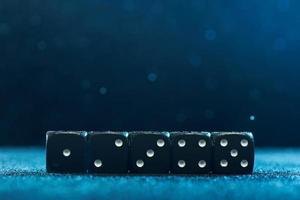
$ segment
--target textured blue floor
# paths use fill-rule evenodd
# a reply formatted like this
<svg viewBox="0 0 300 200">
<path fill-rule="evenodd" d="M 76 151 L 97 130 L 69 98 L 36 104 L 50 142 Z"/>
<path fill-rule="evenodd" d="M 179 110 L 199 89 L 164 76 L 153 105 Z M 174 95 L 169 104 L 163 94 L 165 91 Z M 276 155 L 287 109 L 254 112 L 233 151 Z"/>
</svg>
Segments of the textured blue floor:
<svg viewBox="0 0 300 200">
<path fill-rule="evenodd" d="M 44 150 L 35 148 L 0 148 L 0 200 L 31 199 L 71 199 L 75 200 L 80 199 L 170 199 L 174 200 L 181 199 L 228 199 L 232 200 L 237 199 L 300 199 L 300 149 L 260 149 L 256 151 L 256 156 L 255 171 L 253 175 L 241 176 L 194 176 L 190 177 L 178 176 L 125 176 L 121 177 L 117 176 L 108 176 L 104 177 L 100 176 L 80 175 L 50 175 L 45 172 Z"/>
</svg>

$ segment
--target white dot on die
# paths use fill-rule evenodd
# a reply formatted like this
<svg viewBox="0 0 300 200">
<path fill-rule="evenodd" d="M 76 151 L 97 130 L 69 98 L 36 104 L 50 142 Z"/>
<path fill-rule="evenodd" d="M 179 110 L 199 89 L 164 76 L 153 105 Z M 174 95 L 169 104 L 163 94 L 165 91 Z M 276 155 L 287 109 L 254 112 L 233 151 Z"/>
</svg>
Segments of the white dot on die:
<svg viewBox="0 0 300 200">
<path fill-rule="evenodd" d="M 63 156 L 68 157 L 72 154 L 71 153 L 70 149 L 64 149 L 63 152 Z"/>
<path fill-rule="evenodd" d="M 206 145 L 206 141 L 202 139 L 200 141 L 199 139 L 198 145 L 201 147 L 205 147 Z"/>
<path fill-rule="evenodd" d="M 226 160 L 221 160 L 220 162 L 220 166 L 223 167 L 227 167 L 228 165 L 228 161 Z"/>
<path fill-rule="evenodd" d="M 246 160 L 242 160 L 240 164 L 243 168 L 247 167 L 248 165 L 248 161 Z"/>
<path fill-rule="evenodd" d="M 247 147 L 248 145 L 248 140 L 244 139 L 242 139 L 240 143 L 242 147 Z"/>
<path fill-rule="evenodd" d="M 150 150 L 147 150 L 146 155 L 149 157 L 153 157 L 154 155 L 154 151 L 152 149 L 148 149 Z"/>
<path fill-rule="evenodd" d="M 220 144 L 222 147 L 226 147 L 228 145 L 228 141 L 225 139 L 221 139 Z"/>
<path fill-rule="evenodd" d="M 115 142 L 115 146 L 118 147 L 122 147 L 123 145 L 123 141 L 120 139 L 116 139 Z"/>
<path fill-rule="evenodd" d="M 98 159 L 97 158 L 94 162 L 94 166 L 98 168 L 102 166 L 102 161 Z"/>
<path fill-rule="evenodd" d="M 136 166 L 140 168 L 144 166 L 144 161 L 142 160 L 137 160 L 136 162 Z"/>
<path fill-rule="evenodd" d="M 184 160 L 180 160 L 178 161 L 178 165 L 180 168 L 184 168 L 186 164 Z"/>
<path fill-rule="evenodd" d="M 158 139 L 157 141 L 157 145 L 158 147 L 162 147 L 166 144 L 165 143 L 163 139 Z"/>
<path fill-rule="evenodd" d="M 205 160 L 201 160 L 198 162 L 198 166 L 201 168 L 204 168 L 206 165 L 206 161 Z"/>
<path fill-rule="evenodd" d="M 186 144 L 185 140 L 181 139 L 178 141 L 178 146 L 180 147 L 184 147 Z"/>
<path fill-rule="evenodd" d="M 230 152 L 230 155 L 233 157 L 237 157 L 238 155 L 238 151 L 236 149 L 232 149 Z"/>
</svg>

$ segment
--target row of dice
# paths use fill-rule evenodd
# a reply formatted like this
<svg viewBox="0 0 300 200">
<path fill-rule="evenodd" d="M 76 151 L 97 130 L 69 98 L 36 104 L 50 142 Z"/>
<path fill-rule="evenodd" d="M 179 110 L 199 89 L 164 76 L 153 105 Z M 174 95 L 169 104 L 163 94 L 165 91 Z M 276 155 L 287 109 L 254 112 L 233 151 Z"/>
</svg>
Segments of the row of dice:
<svg viewBox="0 0 300 200">
<path fill-rule="evenodd" d="M 69 131 L 49 131 L 46 135 L 46 153 L 47 171 L 54 173 L 85 173 L 118 174 L 132 173 L 141 174 L 208 174 L 212 173 L 219 174 L 249 174 L 253 172 L 254 158 L 254 144 L 253 135 L 248 132 L 149 132 L 142 131 L 138 132 L 91 132 L 79 131 L 75 132 Z"/>
</svg>

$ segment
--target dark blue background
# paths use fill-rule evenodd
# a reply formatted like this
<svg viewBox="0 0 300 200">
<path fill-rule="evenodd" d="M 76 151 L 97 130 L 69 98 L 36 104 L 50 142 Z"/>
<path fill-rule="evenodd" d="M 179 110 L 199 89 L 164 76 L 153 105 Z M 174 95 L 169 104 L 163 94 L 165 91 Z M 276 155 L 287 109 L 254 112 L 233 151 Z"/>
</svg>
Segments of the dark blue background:
<svg viewBox="0 0 300 200">
<path fill-rule="evenodd" d="M 300 45 L 300 0 L 234 0 L 230 1 L 222 0 L 151 0 L 147 1 L 133 0 L 79 0 L 75 1 L 59 0 L 1 0 L 0 5 L 0 145 L 28 145 L 44 143 L 44 135 L 47 130 L 69 129 L 77 130 L 246 130 L 254 132 L 257 145 L 262 146 L 282 145 L 289 146 L 299 145 L 300 89 L 299 77 Z"/>
</svg>

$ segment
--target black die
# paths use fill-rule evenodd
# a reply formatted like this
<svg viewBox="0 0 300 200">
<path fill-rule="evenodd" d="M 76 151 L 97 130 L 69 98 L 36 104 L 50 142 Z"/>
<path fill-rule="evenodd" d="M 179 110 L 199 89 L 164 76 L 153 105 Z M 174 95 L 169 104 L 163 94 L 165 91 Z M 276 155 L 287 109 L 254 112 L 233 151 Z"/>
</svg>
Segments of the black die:
<svg viewBox="0 0 300 200">
<path fill-rule="evenodd" d="M 216 132 L 212 134 L 213 144 L 213 172 L 217 174 L 248 174 L 252 173 L 254 164 L 254 141 L 252 133 L 246 132 Z"/>
<path fill-rule="evenodd" d="M 128 173 L 128 157 L 129 151 L 128 136 L 128 132 L 90 132 L 88 135 L 88 150 L 89 154 L 88 169 L 89 173 L 98 173 L 111 174 L 109 173 L 117 174 Z"/>
<path fill-rule="evenodd" d="M 212 148 L 211 142 L 210 133 L 206 132 L 172 132 L 171 135 L 171 172 L 178 174 L 207 174 L 211 172 Z"/>
<path fill-rule="evenodd" d="M 154 174 L 169 173 L 170 169 L 170 133 L 166 132 L 132 132 L 129 137 L 130 139 L 130 172 L 135 173 L 140 173 L 144 174 L 147 173 Z"/>
<path fill-rule="evenodd" d="M 46 164 L 47 172 L 62 173 L 85 173 L 86 171 L 85 163 L 86 153 L 86 138 L 87 132 L 81 131 L 76 132 L 70 131 L 50 131 L 46 133 Z"/>
</svg>

